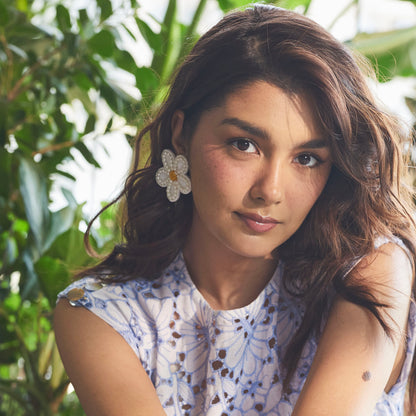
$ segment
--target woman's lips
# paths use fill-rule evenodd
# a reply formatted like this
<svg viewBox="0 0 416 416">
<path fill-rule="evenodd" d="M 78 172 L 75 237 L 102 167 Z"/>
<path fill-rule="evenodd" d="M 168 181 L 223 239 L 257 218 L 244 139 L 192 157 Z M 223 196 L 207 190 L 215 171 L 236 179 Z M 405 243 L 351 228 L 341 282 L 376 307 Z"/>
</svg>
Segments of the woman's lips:
<svg viewBox="0 0 416 416">
<path fill-rule="evenodd" d="M 246 225 L 250 229 L 255 232 L 259 233 L 263 233 L 268 231 L 274 228 L 274 227 L 280 222 L 270 217 L 263 217 L 259 215 L 255 214 L 237 213 L 239 217 Z"/>
</svg>

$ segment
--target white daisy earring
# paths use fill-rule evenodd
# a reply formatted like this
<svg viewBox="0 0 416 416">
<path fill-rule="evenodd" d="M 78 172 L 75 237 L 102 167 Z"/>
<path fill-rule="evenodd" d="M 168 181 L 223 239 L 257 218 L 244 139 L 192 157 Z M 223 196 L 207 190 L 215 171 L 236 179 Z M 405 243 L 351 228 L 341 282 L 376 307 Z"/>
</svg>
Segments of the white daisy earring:
<svg viewBox="0 0 416 416">
<path fill-rule="evenodd" d="M 170 150 L 164 149 L 161 154 L 163 165 L 163 167 L 159 168 L 156 173 L 156 181 L 159 186 L 168 188 L 166 190 L 167 197 L 170 202 L 176 202 L 179 198 L 181 193 L 184 194 L 189 194 L 191 191 L 191 182 L 189 178 L 186 174 L 188 170 L 188 161 L 184 155 L 176 155 Z"/>
</svg>

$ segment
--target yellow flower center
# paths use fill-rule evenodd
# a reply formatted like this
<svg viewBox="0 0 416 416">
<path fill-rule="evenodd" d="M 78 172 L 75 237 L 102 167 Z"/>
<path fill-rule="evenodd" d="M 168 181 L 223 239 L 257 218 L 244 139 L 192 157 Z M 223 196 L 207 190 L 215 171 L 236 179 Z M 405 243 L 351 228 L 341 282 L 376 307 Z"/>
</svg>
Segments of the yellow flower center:
<svg viewBox="0 0 416 416">
<path fill-rule="evenodd" d="M 172 169 L 169 173 L 169 178 L 173 181 L 177 181 L 177 175 L 175 171 L 173 170 Z"/>
</svg>

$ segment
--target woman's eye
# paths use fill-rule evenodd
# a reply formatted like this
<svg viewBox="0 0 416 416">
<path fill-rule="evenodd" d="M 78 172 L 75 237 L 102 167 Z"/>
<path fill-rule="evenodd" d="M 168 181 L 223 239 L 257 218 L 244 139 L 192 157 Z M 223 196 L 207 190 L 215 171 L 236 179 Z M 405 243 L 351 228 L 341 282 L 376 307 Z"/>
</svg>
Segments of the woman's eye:
<svg viewBox="0 0 416 416">
<path fill-rule="evenodd" d="M 321 162 L 321 160 L 310 154 L 307 153 L 297 156 L 295 159 L 296 162 L 303 166 L 310 167 L 314 167 L 320 164 Z"/>
<path fill-rule="evenodd" d="M 254 143 L 250 140 L 241 138 L 242 139 L 236 139 L 231 141 L 232 146 L 236 148 L 236 149 L 240 151 L 249 153 L 253 153 L 257 152 L 257 149 Z"/>
</svg>

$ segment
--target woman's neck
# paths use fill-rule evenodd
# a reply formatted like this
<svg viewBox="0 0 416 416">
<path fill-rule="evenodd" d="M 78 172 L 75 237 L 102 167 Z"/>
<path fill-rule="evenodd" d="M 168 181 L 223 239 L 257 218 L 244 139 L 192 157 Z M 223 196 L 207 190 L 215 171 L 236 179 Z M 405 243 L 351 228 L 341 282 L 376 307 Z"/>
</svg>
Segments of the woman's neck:
<svg viewBox="0 0 416 416">
<path fill-rule="evenodd" d="M 254 301 L 270 280 L 273 275 L 277 265 L 277 260 L 273 258 L 251 258 L 243 257 L 217 244 L 204 244 L 203 240 L 195 243 L 190 239 L 183 250 L 184 258 L 191 277 L 195 285 L 213 309 L 218 310 L 226 310 L 244 307 Z"/>
</svg>

